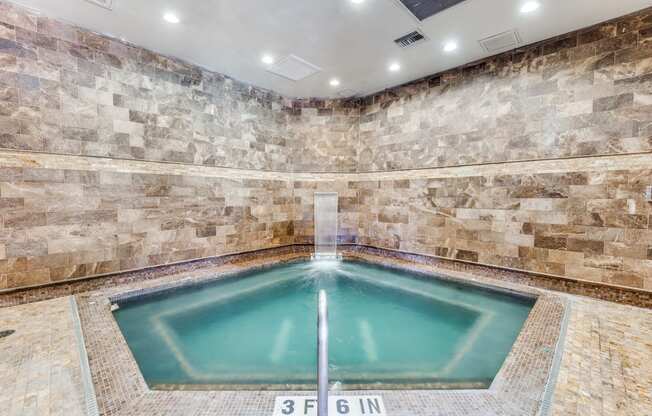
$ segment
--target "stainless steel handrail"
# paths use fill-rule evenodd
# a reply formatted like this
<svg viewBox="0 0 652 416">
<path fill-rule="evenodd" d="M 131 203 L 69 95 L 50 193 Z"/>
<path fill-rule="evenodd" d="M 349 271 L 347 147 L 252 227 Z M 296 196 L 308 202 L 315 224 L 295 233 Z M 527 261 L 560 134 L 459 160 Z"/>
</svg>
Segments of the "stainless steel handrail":
<svg viewBox="0 0 652 416">
<path fill-rule="evenodd" d="M 329 386 L 328 369 L 328 311 L 326 291 L 320 290 L 319 295 L 318 318 L 318 416 L 328 416 L 328 390 Z"/>
</svg>

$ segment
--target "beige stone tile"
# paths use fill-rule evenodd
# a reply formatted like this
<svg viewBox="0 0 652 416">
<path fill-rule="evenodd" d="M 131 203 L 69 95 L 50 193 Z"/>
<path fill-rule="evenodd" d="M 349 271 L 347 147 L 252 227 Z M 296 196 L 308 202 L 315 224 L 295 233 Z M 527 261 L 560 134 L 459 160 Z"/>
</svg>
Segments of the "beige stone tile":
<svg viewBox="0 0 652 416">
<path fill-rule="evenodd" d="M 81 376 L 80 361 L 70 313 L 70 305 L 68 297 L 2 309 L 0 315 L 0 330 L 11 329 L 16 331 L 13 335 L 0 340 L 0 373 L 11 377 L 3 377 L 0 381 L 0 401 L 3 405 L 3 415 L 11 416 L 36 415 L 59 415 L 82 416 L 86 414 Z"/>
<path fill-rule="evenodd" d="M 643 415 L 652 414 L 652 364 L 649 358 L 652 353 L 652 310 L 643 309 L 581 298 L 574 298 L 562 364 L 554 396 L 552 414 L 561 416 L 608 415 Z"/>
</svg>

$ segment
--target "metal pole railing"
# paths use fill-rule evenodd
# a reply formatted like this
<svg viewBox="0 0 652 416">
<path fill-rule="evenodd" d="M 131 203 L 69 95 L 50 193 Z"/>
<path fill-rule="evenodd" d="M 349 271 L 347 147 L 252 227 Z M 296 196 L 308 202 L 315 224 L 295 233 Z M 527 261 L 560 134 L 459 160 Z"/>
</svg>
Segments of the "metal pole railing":
<svg viewBox="0 0 652 416">
<path fill-rule="evenodd" d="M 319 295 L 318 318 L 318 416 L 328 416 L 328 390 L 329 386 L 328 369 L 328 311 L 326 291 L 320 290 Z"/>
</svg>

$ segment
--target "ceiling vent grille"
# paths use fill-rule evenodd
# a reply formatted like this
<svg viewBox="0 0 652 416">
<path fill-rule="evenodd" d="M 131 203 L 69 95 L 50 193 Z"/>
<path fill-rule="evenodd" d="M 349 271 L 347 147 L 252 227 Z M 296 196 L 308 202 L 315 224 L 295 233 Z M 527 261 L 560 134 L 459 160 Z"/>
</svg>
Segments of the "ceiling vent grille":
<svg viewBox="0 0 652 416">
<path fill-rule="evenodd" d="M 300 81 L 322 71 L 322 69 L 317 66 L 306 61 L 294 55 L 289 55 L 289 56 L 271 67 L 267 70 L 274 74 L 293 81 Z"/>
<path fill-rule="evenodd" d="M 492 54 L 506 51 L 517 47 L 521 44 L 521 40 L 518 32 L 514 30 L 510 30 L 505 32 L 482 39 L 479 42 L 481 45 L 487 52 Z"/>
<path fill-rule="evenodd" d="M 399 47 L 404 48 L 410 47 L 420 43 L 426 42 L 427 38 L 423 33 L 418 30 L 416 30 L 399 38 L 394 41 Z"/>
<path fill-rule="evenodd" d="M 108 10 L 112 10 L 113 8 L 113 0 L 85 0 L 88 2 L 106 9 Z"/>
<path fill-rule="evenodd" d="M 465 1 L 466 0 L 395 0 L 401 7 L 405 9 L 414 17 L 419 21 L 423 21 L 445 10 Z"/>
</svg>

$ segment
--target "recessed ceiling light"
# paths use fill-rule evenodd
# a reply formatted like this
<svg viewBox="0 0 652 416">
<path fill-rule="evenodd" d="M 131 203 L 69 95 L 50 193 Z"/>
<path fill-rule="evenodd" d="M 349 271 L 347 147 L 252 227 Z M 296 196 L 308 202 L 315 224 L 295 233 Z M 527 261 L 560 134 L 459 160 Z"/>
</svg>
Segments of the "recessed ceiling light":
<svg viewBox="0 0 652 416">
<path fill-rule="evenodd" d="M 331 79 L 330 82 L 329 82 L 332 87 L 336 87 L 340 85 L 340 81 L 339 80 L 334 78 L 335 79 Z"/>
<path fill-rule="evenodd" d="M 167 13 L 165 13 L 163 17 L 166 22 L 176 24 L 180 22 L 180 21 L 179 17 L 173 13 L 169 12 Z"/>
<path fill-rule="evenodd" d="M 392 63 L 391 65 L 390 63 L 389 70 L 392 72 L 398 72 L 401 68 L 400 64 L 396 63 Z"/>
<path fill-rule="evenodd" d="M 540 3 L 537 1 L 529 1 L 524 4 L 521 8 L 521 13 L 530 13 L 540 8 Z"/>
<path fill-rule="evenodd" d="M 364 2 L 364 0 L 351 0 L 351 2 L 355 4 L 359 4 Z"/>
<path fill-rule="evenodd" d="M 455 51 L 458 47 L 457 42 L 453 41 L 449 41 L 444 44 L 443 50 L 446 52 L 451 52 Z"/>
<path fill-rule="evenodd" d="M 270 55 L 263 55 L 263 57 L 261 59 L 264 64 L 270 65 L 274 63 L 275 61 L 274 57 Z"/>
</svg>

